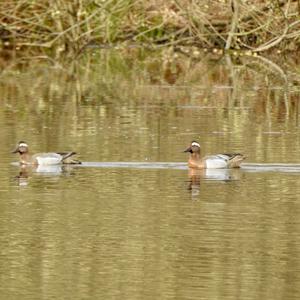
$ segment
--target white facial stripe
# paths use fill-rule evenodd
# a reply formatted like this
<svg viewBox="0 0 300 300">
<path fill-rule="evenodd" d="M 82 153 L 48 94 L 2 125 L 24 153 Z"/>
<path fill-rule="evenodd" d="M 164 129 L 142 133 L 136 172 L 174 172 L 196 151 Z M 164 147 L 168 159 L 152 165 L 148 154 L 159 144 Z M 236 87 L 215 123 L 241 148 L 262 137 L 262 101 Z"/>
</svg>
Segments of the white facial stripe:
<svg viewBox="0 0 300 300">
<path fill-rule="evenodd" d="M 190 145 L 193 146 L 195 146 L 200 148 L 200 144 L 196 142 L 194 142 Z"/>
<path fill-rule="evenodd" d="M 27 147 L 29 146 L 25 143 L 21 143 L 20 142 L 19 147 Z"/>
</svg>

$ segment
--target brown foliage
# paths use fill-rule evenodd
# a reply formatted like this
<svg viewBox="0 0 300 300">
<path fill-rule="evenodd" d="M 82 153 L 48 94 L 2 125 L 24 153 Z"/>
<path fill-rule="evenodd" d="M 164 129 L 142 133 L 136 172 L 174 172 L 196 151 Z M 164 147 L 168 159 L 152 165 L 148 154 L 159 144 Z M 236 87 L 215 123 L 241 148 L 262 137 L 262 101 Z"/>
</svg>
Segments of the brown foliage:
<svg viewBox="0 0 300 300">
<path fill-rule="evenodd" d="M 2 48 L 22 49 L 29 48 L 47 51 L 56 54 L 63 52 L 77 53 L 87 45 L 109 45 L 124 42 L 153 45 L 196 45 L 202 47 L 214 47 L 228 49 L 246 49 L 257 52 L 267 50 L 275 47 L 293 50 L 298 48 L 300 28 L 299 13 L 299 0 L 272 0 L 267 1 L 255 0 L 242 1 L 238 0 L 171 0 L 164 1 L 158 0 L 147 1 L 133 0 L 113 0 L 103 1 L 77 0 L 71 1 L 59 0 L 27 1 L 11 0 L 0 2 L 0 39 Z"/>
</svg>

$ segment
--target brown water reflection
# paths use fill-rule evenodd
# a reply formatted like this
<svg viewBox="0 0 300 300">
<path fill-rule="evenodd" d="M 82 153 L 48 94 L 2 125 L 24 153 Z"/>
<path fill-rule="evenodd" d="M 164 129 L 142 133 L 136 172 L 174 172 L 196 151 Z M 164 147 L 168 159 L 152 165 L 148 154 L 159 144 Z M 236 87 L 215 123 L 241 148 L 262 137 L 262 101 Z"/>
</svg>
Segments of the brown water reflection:
<svg viewBox="0 0 300 300">
<path fill-rule="evenodd" d="M 204 144 L 207 153 L 235 148 L 242 150 L 249 156 L 250 161 L 269 162 L 294 162 L 299 148 L 298 121 L 298 92 L 287 92 L 281 76 L 275 76 L 274 71 L 267 71 L 262 67 L 258 69 L 258 60 L 244 65 L 228 63 L 226 59 L 215 61 L 208 58 L 197 61 L 184 58 L 176 58 L 176 63 L 181 65 L 182 73 L 178 75 L 177 81 L 172 86 L 165 81 L 164 68 L 166 68 L 164 55 L 150 57 L 145 54 L 139 56 L 134 52 L 125 57 L 119 52 L 107 53 L 106 51 L 82 58 L 82 62 L 73 63 L 68 70 L 39 64 L 23 72 L 6 70 L 1 81 L 1 101 L 3 108 L 0 112 L 2 123 L 10 125 L 10 133 L 2 126 L 2 136 L 7 135 L 9 146 L 15 144 L 18 139 L 27 139 L 39 151 L 51 148 L 74 148 L 82 154 L 85 160 L 102 161 L 104 156 L 112 160 L 138 160 L 169 161 L 173 159 L 181 161 L 182 157 L 180 153 L 170 155 L 167 149 L 169 143 L 186 145 L 191 138 L 200 137 Z M 108 144 L 120 144 L 117 151 L 109 151 Z M 157 85 L 152 84 L 153 75 L 157 78 Z M 274 144 L 280 147 L 280 151 L 273 151 Z M 130 150 L 132 144 L 136 144 L 135 151 Z M 156 149 L 167 146 L 162 152 Z"/>
<path fill-rule="evenodd" d="M 74 150 L 80 153 L 82 162 L 182 162 L 188 160 L 182 149 L 193 139 L 198 138 L 206 154 L 239 150 L 248 156 L 247 162 L 280 163 L 299 163 L 298 78 L 291 70 L 278 63 L 279 68 L 257 58 L 244 57 L 230 59 L 213 57 L 208 54 L 200 59 L 189 58 L 179 53 L 151 53 L 137 49 L 90 53 L 68 67 L 55 66 L 40 62 L 4 69 L 0 78 L 0 135 L 2 143 L 0 150 L 0 293 L 3 299 L 117 299 L 299 299 L 299 287 L 300 241 L 299 237 L 300 189 L 299 172 L 232 170 L 189 172 L 181 167 L 137 168 L 132 165 L 99 167 L 95 166 L 59 167 L 51 169 L 21 167 L 9 164 L 18 159 L 9 153 L 16 142 L 23 139 L 30 143 L 33 152 Z"/>
</svg>

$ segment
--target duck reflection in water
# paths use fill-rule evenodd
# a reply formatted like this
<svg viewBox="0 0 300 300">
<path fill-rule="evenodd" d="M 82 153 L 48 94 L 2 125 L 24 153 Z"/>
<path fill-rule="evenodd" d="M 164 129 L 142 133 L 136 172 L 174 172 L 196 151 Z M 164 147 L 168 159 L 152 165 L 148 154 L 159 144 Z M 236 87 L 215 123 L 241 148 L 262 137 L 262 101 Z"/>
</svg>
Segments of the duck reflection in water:
<svg viewBox="0 0 300 300">
<path fill-rule="evenodd" d="M 203 169 L 189 168 L 188 171 L 188 177 L 189 179 L 188 184 L 188 188 L 191 192 L 193 197 L 199 195 L 200 191 L 200 185 L 202 180 L 211 181 L 218 181 L 227 182 L 231 181 L 240 180 L 241 176 L 242 173 L 237 169 Z"/>
<path fill-rule="evenodd" d="M 29 176 L 29 172 L 28 167 L 26 167 L 23 165 L 21 165 L 19 172 L 19 173 L 15 178 L 17 181 L 19 186 L 27 186 L 29 182 L 28 183 L 29 179 L 28 181 L 30 174 Z"/>
<path fill-rule="evenodd" d="M 36 176 L 53 177 L 51 178 L 57 177 L 61 175 L 73 175 L 74 166 L 72 165 L 26 165 L 22 164 L 19 168 L 19 173 L 15 178 L 17 179 L 19 187 L 20 186 L 27 186 L 29 182 L 30 178 L 34 177 L 32 176 Z"/>
<path fill-rule="evenodd" d="M 200 189 L 201 177 L 203 177 L 203 172 L 204 174 L 205 170 L 202 170 L 189 168 L 188 175 L 189 179 L 188 184 L 188 190 L 192 192 L 191 193 L 192 197 L 198 196 L 200 192 Z"/>
</svg>

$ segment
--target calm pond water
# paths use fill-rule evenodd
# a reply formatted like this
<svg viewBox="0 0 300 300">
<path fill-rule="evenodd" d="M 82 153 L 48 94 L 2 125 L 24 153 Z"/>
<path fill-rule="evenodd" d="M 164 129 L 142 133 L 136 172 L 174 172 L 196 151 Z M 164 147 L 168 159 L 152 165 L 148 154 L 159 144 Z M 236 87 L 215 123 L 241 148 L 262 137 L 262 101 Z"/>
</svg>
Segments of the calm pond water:
<svg viewBox="0 0 300 300">
<path fill-rule="evenodd" d="M 179 52 L 162 51 L 157 53 L 134 49 L 89 52 L 68 66 L 56 65 L 42 60 L 23 62 L 6 66 L 0 78 L 0 156 L 0 299 L 254 299 L 300 299 L 300 168 L 243 168 L 239 170 L 211 170 L 190 175 L 184 163 L 188 156 L 182 152 L 192 139 L 199 140 L 206 154 L 233 151 L 246 153 L 248 163 L 300 164 L 299 105 L 299 78 L 284 64 L 278 64 L 259 58 L 226 58 L 207 54 L 198 58 L 190 58 Z M 19 140 L 26 140 L 33 152 L 74 150 L 85 163 L 81 166 L 59 166 L 52 168 L 21 168 L 12 163 L 17 161 L 17 156 L 10 153 Z"/>
</svg>

